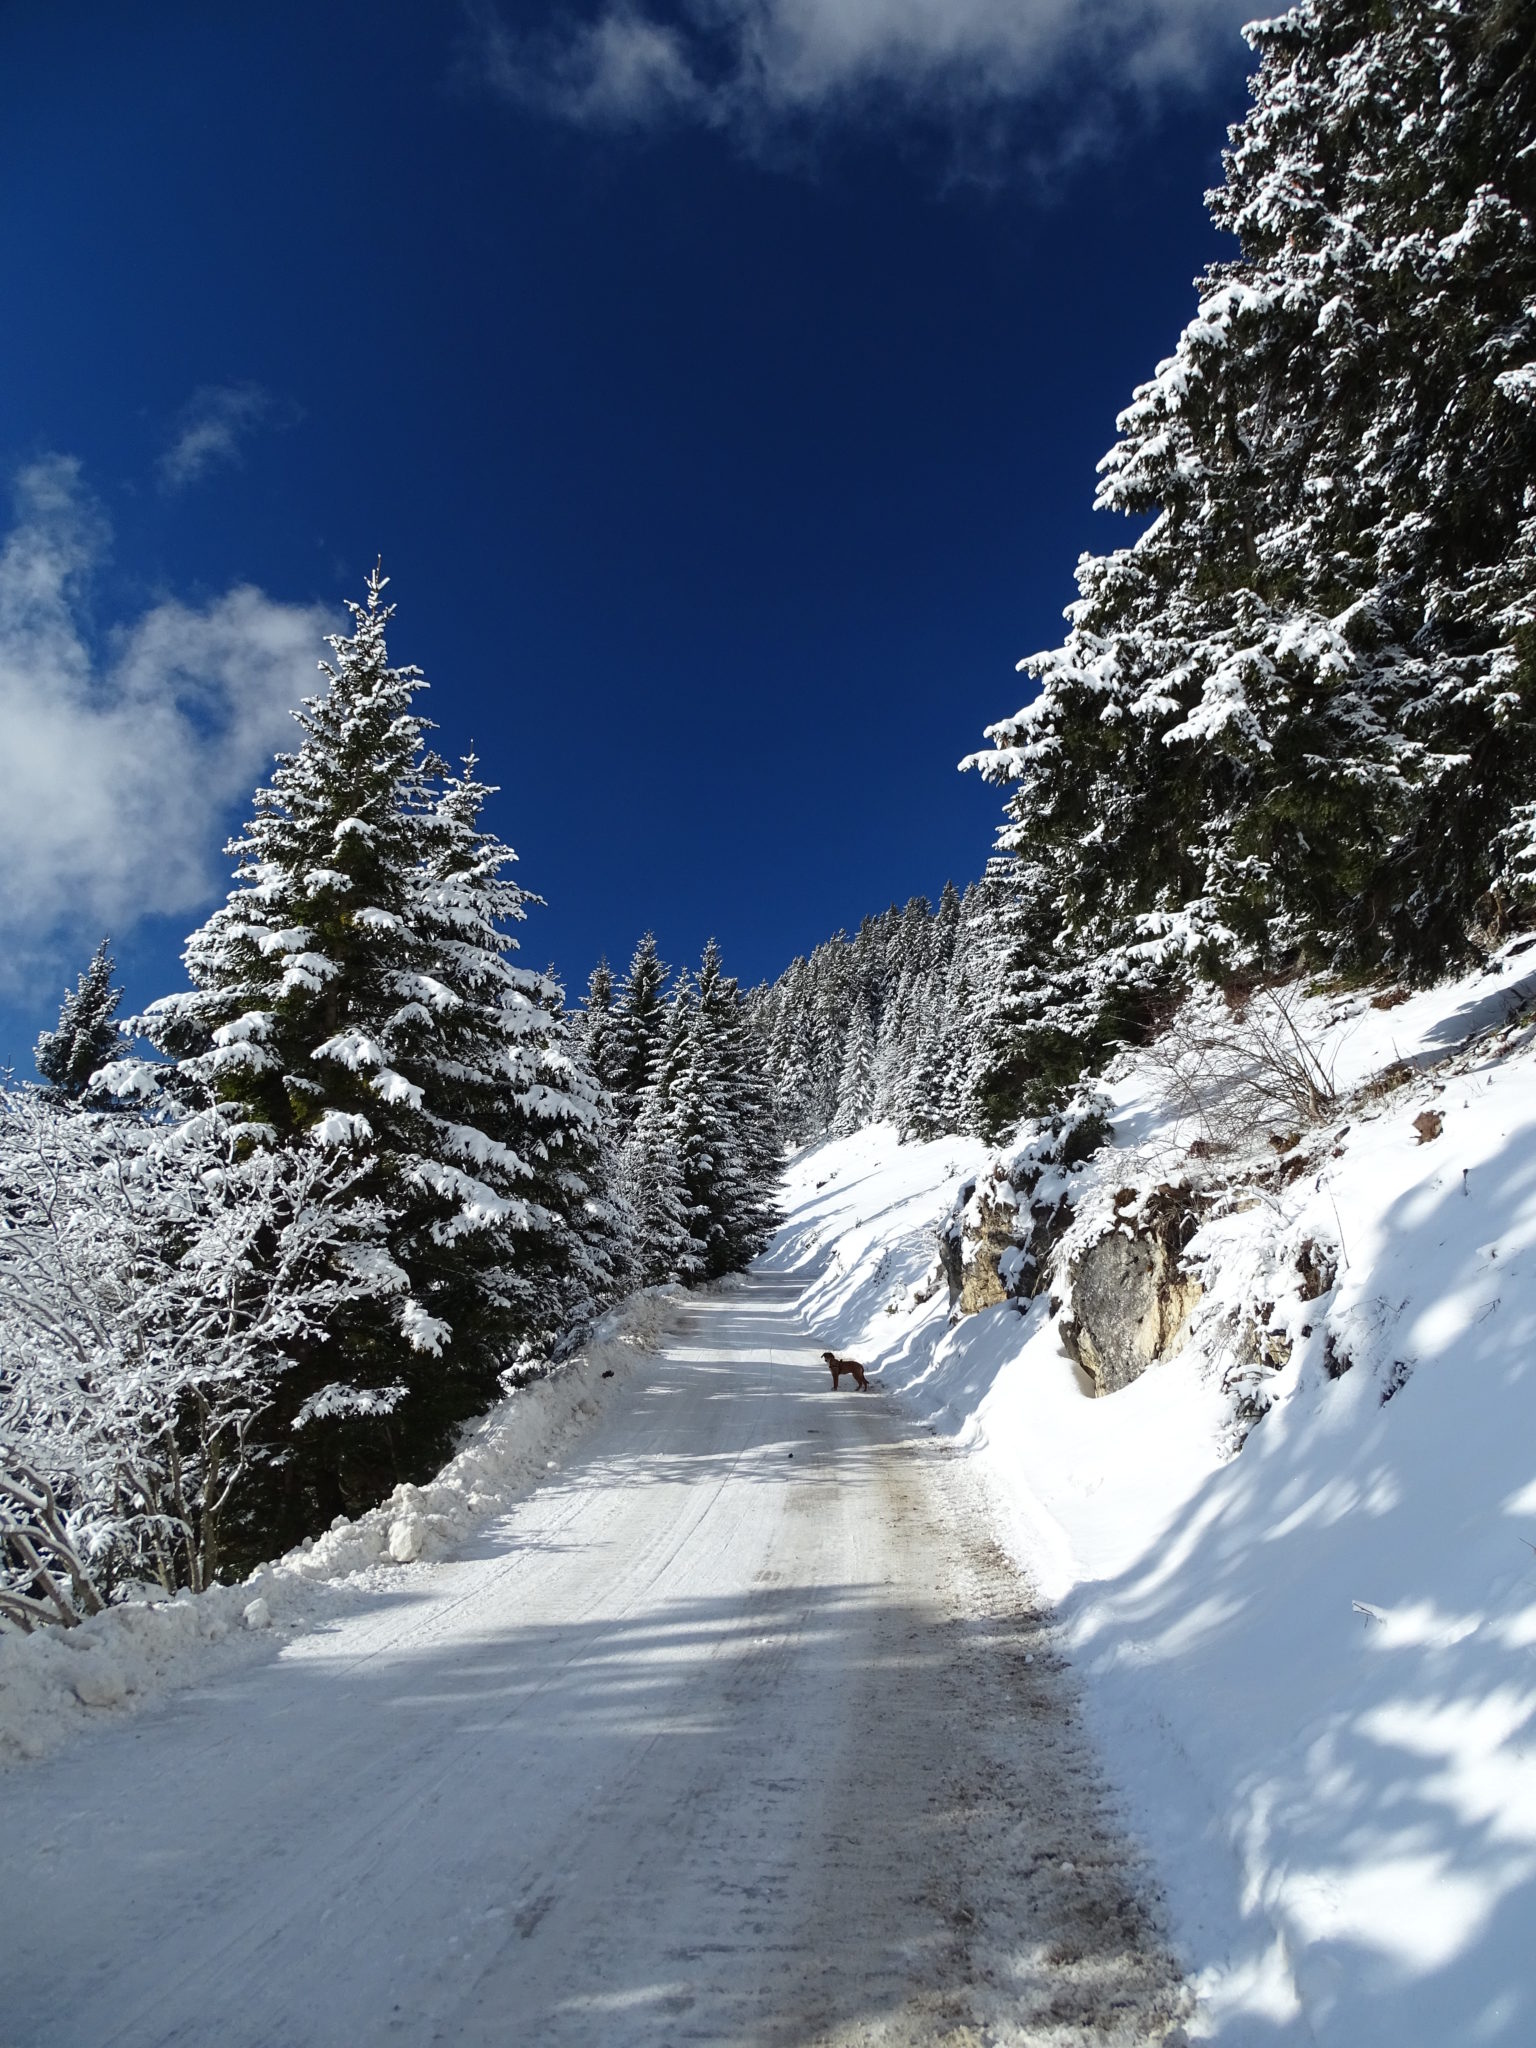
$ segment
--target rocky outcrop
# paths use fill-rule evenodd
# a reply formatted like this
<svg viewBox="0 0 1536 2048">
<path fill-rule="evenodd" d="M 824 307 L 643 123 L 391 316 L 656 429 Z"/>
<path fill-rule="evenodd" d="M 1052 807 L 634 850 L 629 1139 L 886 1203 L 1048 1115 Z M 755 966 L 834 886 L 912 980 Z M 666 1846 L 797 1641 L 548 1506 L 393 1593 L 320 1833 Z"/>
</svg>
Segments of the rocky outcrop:
<svg viewBox="0 0 1536 2048">
<path fill-rule="evenodd" d="M 977 1188 L 967 1219 L 964 1260 L 956 1305 L 961 1315 L 970 1314 L 1008 1299 L 1014 1261 L 1006 1259 L 1013 1249 L 1020 1222 L 1020 1204 L 1011 1183 L 1003 1180 Z"/>
<path fill-rule="evenodd" d="M 939 1253 L 954 1315 L 966 1315 L 1007 1301 L 1033 1298 L 1049 1288 L 1057 1246 L 1071 1220 L 1073 1198 L 1083 1162 L 1111 1135 L 1098 1104 L 1090 1098 L 1050 1121 L 1011 1161 L 997 1161 L 989 1174 L 964 1185 L 940 1235 Z"/>
<path fill-rule="evenodd" d="M 1092 1381 L 1095 1395 L 1108 1395 L 1129 1384 L 1153 1364 L 1181 1350 L 1192 1313 L 1202 1294 L 1200 1282 L 1183 1268 L 1180 1255 L 1199 1223 L 1188 1189 L 1164 1184 L 1070 1263 L 1073 1316 L 1060 1326 L 1064 1346 Z M 1116 1208 L 1135 1195 L 1127 1189 Z"/>
<path fill-rule="evenodd" d="M 972 1179 L 962 1185 L 955 1199 L 954 1204 L 939 1233 L 939 1263 L 946 1281 L 951 1309 L 955 1308 L 964 1289 L 966 1262 L 965 1219 L 976 1190 L 976 1182 Z"/>
</svg>

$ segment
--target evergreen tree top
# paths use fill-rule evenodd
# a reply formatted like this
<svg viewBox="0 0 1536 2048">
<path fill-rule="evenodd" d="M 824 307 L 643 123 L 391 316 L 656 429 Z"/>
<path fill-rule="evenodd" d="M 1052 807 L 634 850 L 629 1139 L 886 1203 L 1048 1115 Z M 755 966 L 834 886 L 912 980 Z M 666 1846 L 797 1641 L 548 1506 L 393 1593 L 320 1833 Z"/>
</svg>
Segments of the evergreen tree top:
<svg viewBox="0 0 1536 2048">
<path fill-rule="evenodd" d="M 670 970 L 660 957 L 654 933 L 647 930 L 637 945 L 627 972 L 620 986 L 621 1006 L 633 1017 L 646 1017 L 659 1008 Z"/>
<path fill-rule="evenodd" d="M 124 991 L 111 985 L 116 967 L 104 937 L 71 992 L 67 990 L 55 1030 L 41 1033 L 33 1053 L 38 1072 L 56 1093 L 77 1098 L 86 1093 L 93 1075 L 108 1063 L 119 1042 L 114 1020 Z"/>
<path fill-rule="evenodd" d="M 614 983 L 611 970 L 605 957 L 600 957 L 590 974 L 585 1006 L 588 1014 L 610 1011 L 613 1005 Z"/>
<path fill-rule="evenodd" d="M 1043 687 L 1023 710 L 989 730 L 996 751 L 973 764 L 1016 789 L 999 845 L 1036 870 L 1027 886 L 1054 926 L 1044 949 L 1085 966 L 1106 990 L 1202 960 L 1265 970 L 1302 961 L 1432 973 L 1467 951 L 1480 917 L 1498 922 L 1506 829 L 1536 770 L 1536 671 L 1528 649 L 1536 610 L 1536 168 L 1536 85 L 1527 8 L 1499 0 L 1307 0 L 1249 32 L 1261 56 L 1252 111 L 1232 133 L 1212 218 L 1239 238 L 1240 254 L 1204 273 L 1196 315 L 1118 420 L 1119 438 L 1100 466 L 1098 505 L 1153 520 L 1130 546 L 1081 561 L 1067 640 L 1024 663 Z"/>
</svg>

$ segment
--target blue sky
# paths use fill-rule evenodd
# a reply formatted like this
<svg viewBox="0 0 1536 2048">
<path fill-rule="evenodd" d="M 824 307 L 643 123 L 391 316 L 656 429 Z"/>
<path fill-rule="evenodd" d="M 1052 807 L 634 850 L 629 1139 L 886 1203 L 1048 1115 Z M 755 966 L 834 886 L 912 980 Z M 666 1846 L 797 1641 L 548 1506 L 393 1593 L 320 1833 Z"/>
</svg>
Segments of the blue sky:
<svg viewBox="0 0 1536 2048">
<path fill-rule="evenodd" d="M 1220 250 L 1200 205 L 1248 68 L 1231 0 L 701 0 L 501 6 L 266 0 L 261 9 L 18 5 L 0 11 L 0 509 L 0 1057 L 18 1064 L 97 937 L 109 929 L 134 1003 L 179 985 L 179 942 L 228 884 L 219 845 L 240 819 L 342 604 L 381 553 L 399 606 L 391 652 L 425 668 L 444 748 L 477 746 L 524 883 L 549 899 L 523 932 L 532 964 L 554 959 L 575 996 L 600 950 L 620 965 L 647 924 L 671 961 L 694 960 L 711 932 L 746 982 L 884 903 L 979 873 L 998 817 L 997 796 L 954 765 L 1023 694 L 1014 661 L 1057 638 L 1078 552 L 1118 537 L 1088 506 L 1116 413 L 1192 313 L 1191 275 Z"/>
</svg>

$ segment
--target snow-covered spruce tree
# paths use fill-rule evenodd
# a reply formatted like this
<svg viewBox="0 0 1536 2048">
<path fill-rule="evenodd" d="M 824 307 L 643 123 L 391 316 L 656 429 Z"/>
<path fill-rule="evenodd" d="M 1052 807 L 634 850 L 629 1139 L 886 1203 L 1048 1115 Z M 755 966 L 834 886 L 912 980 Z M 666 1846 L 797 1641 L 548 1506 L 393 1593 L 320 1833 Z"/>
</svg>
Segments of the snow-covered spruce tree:
<svg viewBox="0 0 1536 2048">
<path fill-rule="evenodd" d="M 912 1073 L 917 1056 L 924 978 L 921 965 L 901 964 L 907 957 L 904 946 L 899 944 L 892 948 L 897 971 L 889 1002 L 882 1017 L 873 1070 L 872 1107 L 875 1120 L 894 1124 L 899 1132 L 907 1128 Z"/>
<path fill-rule="evenodd" d="M 633 1120 L 623 1140 L 618 1167 L 618 1189 L 634 1223 L 636 1274 L 644 1286 L 700 1277 L 702 1262 L 693 1201 L 684 1176 L 682 1126 L 685 1114 L 679 1088 L 687 1057 L 690 1019 L 687 978 L 681 976 L 665 1005 L 660 1008 L 647 1078 L 635 1097 Z"/>
<path fill-rule="evenodd" d="M 74 990 L 66 993 L 56 1028 L 40 1035 L 33 1054 L 38 1072 L 50 1089 L 64 1098 L 79 1099 L 87 1094 L 92 1076 L 110 1061 L 119 1043 L 114 1020 L 122 997 L 122 989 L 112 987 L 115 966 L 105 938 L 95 951 Z"/>
<path fill-rule="evenodd" d="M 456 1425 L 486 1404 L 522 1338 L 543 1334 L 593 1273 L 576 1220 L 597 1091 L 563 1045 L 554 985 L 513 969 L 505 926 L 527 899 L 503 876 L 509 853 L 478 827 L 483 788 L 468 777 L 445 784 L 414 703 L 423 678 L 387 660 L 385 579 L 375 571 L 350 635 L 333 639 L 326 689 L 295 714 L 304 738 L 255 797 L 255 817 L 236 843 L 236 888 L 185 948 L 192 990 L 156 1003 L 136 1027 L 176 1064 L 170 1085 L 195 1101 L 209 1099 L 254 1143 L 339 1149 L 367 1169 L 365 1189 L 387 1219 L 377 1251 L 410 1278 L 402 1297 L 351 1304 L 325 1344 L 298 1356 L 265 1420 L 271 1540 L 294 1536 L 376 1499 L 398 1479 L 425 1477 L 450 1450 Z"/>
<path fill-rule="evenodd" d="M 964 893 L 944 997 L 944 1062 L 940 1125 L 945 1133 L 978 1130 L 982 1124 L 979 1090 L 986 1030 L 1001 993 L 995 886 L 990 876 L 968 886 Z"/>
<path fill-rule="evenodd" d="M 615 1011 L 615 987 L 611 970 L 603 957 L 592 970 L 580 1019 L 583 1058 L 610 1100 L 616 1099 L 624 1078 L 621 1068 L 622 1048 L 619 1033 L 619 1021 Z"/>
<path fill-rule="evenodd" d="M 770 1062 L 782 1126 L 789 1141 L 800 1145 L 821 1134 L 814 1110 L 819 1091 L 815 1068 L 814 1046 L 817 979 L 811 962 L 800 956 L 788 968 L 776 990 L 773 1021 L 769 1035 Z"/>
<path fill-rule="evenodd" d="M 737 981 L 725 975 L 720 950 L 713 938 L 707 944 L 694 984 L 684 1058 L 675 1086 L 683 1174 L 705 1277 L 717 1277 L 743 1267 L 766 1245 L 777 1220 L 776 1188 L 781 1166 L 772 1094 L 762 1078 L 755 1036 L 744 1013 Z"/>
<path fill-rule="evenodd" d="M 622 1049 L 614 1007 L 615 987 L 611 971 L 604 957 L 591 972 L 583 1009 L 571 1022 L 574 1053 L 598 1085 L 601 1117 L 601 1137 L 589 1165 L 594 1187 L 587 1206 L 601 1233 L 600 1255 L 611 1275 L 611 1291 L 617 1294 L 640 1283 L 637 1223 L 620 1184 L 619 1157 L 622 1138 L 617 1109 L 617 1092 L 622 1084 Z"/>
<path fill-rule="evenodd" d="M 1041 1115 L 1069 1094 L 1093 1048 L 1112 1035 L 1122 1020 L 1106 1003 L 1103 982 L 1089 958 L 1052 943 L 1062 928 L 1055 867 L 1037 856 L 1021 854 L 1014 860 L 997 858 L 989 864 L 992 980 L 979 1030 L 973 1068 L 972 1094 L 976 1126 L 995 1141 L 1024 1114 Z"/>
<path fill-rule="evenodd" d="M 648 1282 L 713 1278 L 744 1267 L 766 1244 L 777 1221 L 776 1194 L 782 1163 L 774 1099 L 761 1038 L 734 979 L 724 974 L 719 946 L 709 941 L 697 976 L 679 975 L 662 1014 L 662 1024 L 634 1124 L 622 1148 L 621 1189 L 634 1213 L 641 1271 Z"/>
<path fill-rule="evenodd" d="M 660 958 L 654 934 L 648 931 L 637 945 L 628 970 L 618 988 L 613 1005 L 614 1017 L 609 1071 L 603 1078 L 612 1095 L 620 1129 L 628 1132 L 638 1117 L 642 1093 L 649 1083 L 657 1049 L 666 1027 L 665 991 L 670 970 Z"/>
<path fill-rule="evenodd" d="M 849 1135 L 871 1122 L 876 1034 L 874 1002 L 867 990 L 861 990 L 854 1003 L 845 1040 L 843 1063 L 839 1078 L 836 1111 L 831 1129 L 833 1135 Z"/>
<path fill-rule="evenodd" d="M 1121 439 L 1101 466 L 1100 507 L 1155 518 L 1134 546 L 1083 561 L 1066 644 L 1025 664 L 1043 684 L 1037 700 L 993 729 L 982 772 L 1015 788 L 1002 843 L 1030 872 L 1030 953 L 1048 982 L 1041 1015 L 1071 1018 L 1078 1062 L 1123 1033 L 1190 962 L 1221 972 L 1320 965 L 1427 975 L 1463 955 L 1506 917 L 1512 867 L 1505 833 L 1536 769 L 1536 373 L 1535 92 L 1528 9 L 1500 0 L 1309 0 L 1248 32 L 1261 54 L 1252 113 L 1234 132 L 1212 217 L 1239 237 L 1241 255 L 1205 274 L 1198 316 L 1119 422 Z"/>
<path fill-rule="evenodd" d="M 412 920 L 432 986 L 417 1054 L 433 1148 L 412 1169 L 445 1203 L 398 1252 L 435 1315 L 451 1324 L 456 1348 L 474 1346 L 503 1363 L 517 1342 L 547 1344 L 591 1314 L 613 1289 L 610 1230 L 600 1193 L 606 1137 L 597 1081 L 563 1007 L 563 991 L 553 977 L 517 966 L 512 928 L 537 899 L 506 873 L 516 856 L 482 825 L 482 808 L 495 789 L 477 779 L 473 755 L 437 792 L 429 821 L 428 848 Z"/>
<path fill-rule="evenodd" d="M 734 1210 L 742 1192 L 742 1171 L 720 1027 L 724 1021 L 703 976 L 719 981 L 719 956 L 711 940 L 698 981 L 678 991 L 685 1026 L 669 1085 L 671 1117 L 697 1271 L 702 1279 L 718 1278 L 734 1265 L 731 1228 Z"/>
<path fill-rule="evenodd" d="M 745 1182 L 743 1199 L 734 1227 L 740 1265 L 766 1248 L 781 1221 L 780 1190 L 785 1167 L 786 1145 L 779 1105 L 768 1069 L 766 1041 L 750 1006 L 733 979 L 730 984 L 731 1021 L 729 1043 L 732 1100 L 735 1106 Z"/>
</svg>

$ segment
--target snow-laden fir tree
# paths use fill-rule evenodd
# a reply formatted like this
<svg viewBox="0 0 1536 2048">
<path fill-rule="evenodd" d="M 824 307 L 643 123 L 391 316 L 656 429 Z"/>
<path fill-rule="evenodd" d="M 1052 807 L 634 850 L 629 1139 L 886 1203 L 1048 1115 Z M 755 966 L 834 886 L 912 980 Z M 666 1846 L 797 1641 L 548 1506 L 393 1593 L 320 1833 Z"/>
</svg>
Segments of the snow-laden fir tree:
<svg viewBox="0 0 1536 2048">
<path fill-rule="evenodd" d="M 706 975 L 719 985 L 719 955 L 711 940 L 699 979 L 679 984 L 676 1004 L 683 1028 L 665 1084 L 697 1269 L 702 1278 L 717 1278 L 735 1264 L 731 1218 L 742 1191 L 743 1163 L 736 1150 L 736 1131 L 716 989 L 706 985 Z"/>
<path fill-rule="evenodd" d="M 56 1028 L 40 1035 L 33 1054 L 38 1073 L 51 1090 L 64 1098 L 78 1099 L 86 1095 L 93 1075 L 109 1063 L 119 1044 L 115 1021 L 123 990 L 112 987 L 115 965 L 105 939 L 99 944 L 73 990 L 66 993 Z"/>
<path fill-rule="evenodd" d="M 916 990 L 913 1007 L 917 1026 L 911 1061 L 905 1075 L 901 1093 L 898 1126 L 904 1136 L 927 1142 L 944 1132 L 946 1098 L 951 1092 L 947 1082 L 951 1046 L 948 1039 L 947 978 L 936 962 L 934 972 Z"/>
<path fill-rule="evenodd" d="M 639 1113 L 641 1096 L 650 1079 L 657 1049 L 666 1029 L 666 989 L 670 970 L 660 958 L 654 933 L 646 932 L 640 940 L 613 999 L 612 1046 L 609 1071 L 603 1078 L 611 1093 L 621 1130 L 631 1129 Z"/>
<path fill-rule="evenodd" d="M 623 1050 L 619 1033 L 619 1021 L 615 1011 L 615 985 L 607 959 L 602 957 L 592 971 L 581 1015 L 581 1030 L 584 1058 L 600 1085 L 612 1100 L 616 1100 L 625 1080 L 622 1068 Z"/>
<path fill-rule="evenodd" d="M 598 1090 L 565 1041 L 556 986 L 511 964 L 511 933 L 526 897 L 504 874 L 510 855 L 478 822 L 485 791 L 471 775 L 445 781 L 414 702 L 424 683 L 418 670 L 389 665 L 384 577 L 376 572 L 323 671 L 328 686 L 295 714 L 303 736 L 255 799 L 255 816 L 234 846 L 236 888 L 185 948 L 192 989 L 154 1004 L 137 1028 L 176 1063 L 171 1085 L 194 1100 L 211 1099 L 250 1143 L 335 1149 L 368 1166 L 366 1190 L 388 1220 L 377 1253 L 409 1276 L 403 1296 L 353 1305 L 323 1345 L 299 1358 L 268 1421 L 274 1458 L 283 1447 L 272 1510 L 285 1534 L 375 1498 L 397 1479 L 430 1473 L 450 1448 L 457 1424 L 483 1406 L 522 1339 L 541 1336 L 602 1281 L 584 1216 Z M 284 1435 L 302 1416 L 307 1426 L 289 1446 Z"/>
<path fill-rule="evenodd" d="M 1103 463 L 1098 505 L 1152 521 L 1132 546 L 1082 561 L 1065 645 L 1025 663 L 1042 685 L 1036 700 L 994 728 L 982 771 L 1014 788 L 1002 844 L 1026 870 L 1030 929 L 1021 935 L 1020 998 L 1074 1041 L 1070 1068 L 1156 1015 L 1162 992 L 1194 967 L 1254 973 L 1318 964 L 1428 975 L 1499 934 L 1520 881 L 1520 834 L 1508 831 L 1536 770 L 1536 236 L 1533 231 L 1536 88 L 1529 9 L 1498 0 L 1312 0 L 1248 31 L 1261 56 L 1252 113 L 1234 132 L 1212 217 L 1240 239 L 1240 256 L 1206 272 L 1197 316 L 1119 421 L 1121 438 Z"/>
<path fill-rule="evenodd" d="M 816 1024 L 814 1014 L 821 998 L 815 966 L 802 957 L 796 959 L 766 999 L 773 1011 L 768 1031 L 770 1061 L 784 1134 L 791 1143 L 803 1143 L 819 1133 L 814 1106 L 823 1091 L 815 1067 Z"/>
<path fill-rule="evenodd" d="M 548 1344 L 611 1294 L 610 1223 L 600 1195 L 605 1137 L 598 1084 L 553 977 L 518 966 L 512 928 L 537 899 L 506 872 L 516 857 L 483 825 L 483 807 L 495 788 L 478 780 L 472 755 L 435 795 L 421 884 L 412 919 L 433 984 L 431 1025 L 418 1050 L 431 1145 L 412 1170 L 439 1198 L 437 1211 L 399 1253 L 437 1315 L 450 1323 L 458 1350 L 473 1346 L 488 1361 L 504 1360 L 520 1340 Z"/>
<path fill-rule="evenodd" d="M 874 1092 L 874 1067 L 877 1040 L 874 999 L 867 990 L 861 989 L 854 1003 L 844 1044 L 842 1066 L 839 1074 L 836 1110 L 830 1133 L 840 1136 L 848 1135 L 871 1123 Z"/>
<path fill-rule="evenodd" d="M 634 1213 L 639 1263 L 645 1280 L 713 1278 L 744 1267 L 766 1244 L 777 1222 L 776 1189 L 783 1166 L 774 1099 L 763 1044 L 734 979 L 725 975 L 719 946 L 710 940 L 696 976 L 679 975 L 668 997 L 645 1085 L 621 1156 L 620 1189 Z"/>
<path fill-rule="evenodd" d="M 705 1276 L 714 1277 L 742 1268 L 766 1246 L 777 1220 L 776 1189 L 782 1164 L 772 1094 L 761 1071 L 760 1049 L 734 978 L 725 975 L 719 945 L 710 939 L 694 981 L 686 1061 L 678 1082 L 684 1177 L 693 1205 L 695 1235 L 701 1246 Z"/>
<path fill-rule="evenodd" d="M 658 1015 L 647 1078 L 634 1098 L 633 1119 L 623 1140 L 618 1169 L 618 1188 L 634 1221 L 636 1273 L 644 1286 L 696 1279 L 703 1269 L 693 1197 L 685 1180 L 680 1083 L 686 1057 L 689 1023 L 687 977 L 681 977 Z"/>
</svg>

